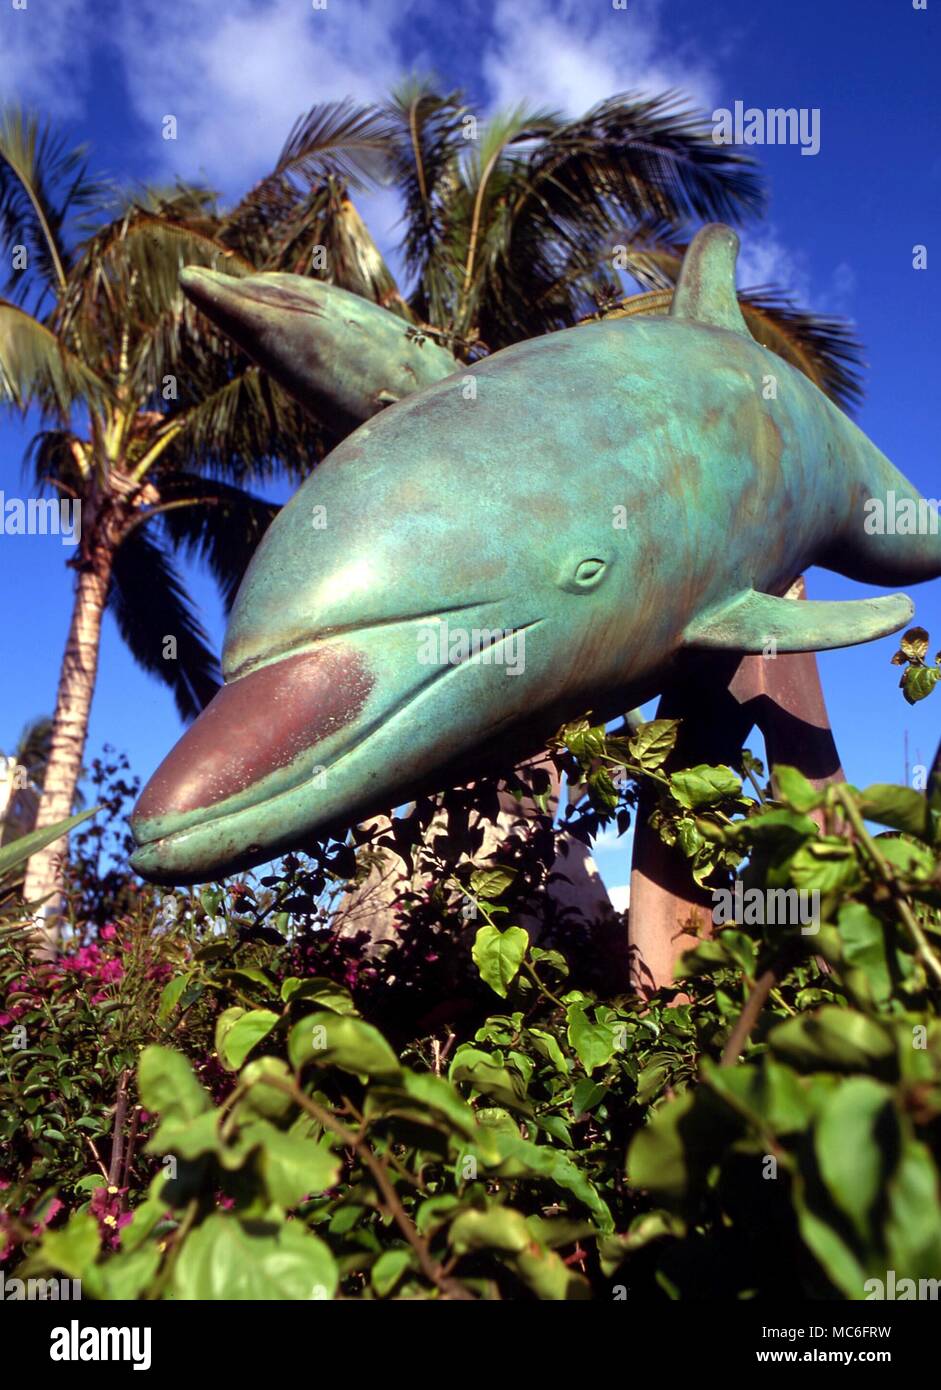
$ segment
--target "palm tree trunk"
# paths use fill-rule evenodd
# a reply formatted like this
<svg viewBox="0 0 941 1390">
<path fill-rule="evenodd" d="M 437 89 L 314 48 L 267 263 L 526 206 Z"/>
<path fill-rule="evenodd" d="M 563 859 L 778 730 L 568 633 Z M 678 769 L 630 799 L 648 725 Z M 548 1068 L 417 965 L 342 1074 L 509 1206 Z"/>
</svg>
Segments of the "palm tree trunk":
<svg viewBox="0 0 941 1390">
<path fill-rule="evenodd" d="M 35 827 L 40 829 L 67 818 L 71 814 L 85 747 L 91 703 L 97 675 L 102 617 L 107 598 L 114 555 L 110 547 L 98 547 L 79 571 L 69 633 L 61 669 L 45 779 Z M 23 892 L 26 903 L 45 901 L 37 916 L 38 944 L 41 955 L 55 950 L 58 938 L 61 890 L 67 842 L 64 837 L 32 856 L 27 865 Z"/>
</svg>

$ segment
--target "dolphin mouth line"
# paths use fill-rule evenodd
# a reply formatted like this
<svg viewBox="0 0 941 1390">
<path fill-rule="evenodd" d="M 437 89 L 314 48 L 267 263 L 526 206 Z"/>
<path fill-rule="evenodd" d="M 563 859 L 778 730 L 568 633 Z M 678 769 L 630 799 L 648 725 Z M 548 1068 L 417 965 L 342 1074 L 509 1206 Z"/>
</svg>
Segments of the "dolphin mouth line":
<svg viewBox="0 0 941 1390">
<path fill-rule="evenodd" d="M 274 308 L 280 311 L 325 317 L 324 310 L 311 301 L 291 291 L 272 286 L 267 293 L 247 290 L 242 288 L 235 291 L 241 301 L 259 305 L 264 308 Z M 241 283 L 237 277 L 232 277 L 237 283 Z M 230 285 L 225 289 L 234 289 Z"/>
<path fill-rule="evenodd" d="M 387 618 L 366 619 L 325 629 L 308 642 L 296 644 L 287 643 L 271 649 L 259 656 L 248 658 L 230 672 L 226 681 L 227 684 L 291 656 L 304 654 L 335 638 L 362 631 L 445 617 L 473 609 L 483 609 L 505 601 L 504 597 L 488 600 L 474 600 L 451 608 L 431 610 Z M 521 629 L 515 629 L 504 636 L 509 636 Z"/>
<path fill-rule="evenodd" d="M 326 316 L 322 308 L 292 288 L 279 285 L 261 288 L 256 285 L 246 288 L 246 282 L 251 278 L 210 271 L 208 282 L 199 277 L 195 287 L 205 289 L 206 282 L 217 291 L 235 296 L 243 303 L 251 303 L 266 308 L 274 308 L 288 312 L 306 314 L 322 317 Z M 205 271 L 209 267 L 185 267 L 186 270 Z"/>
<path fill-rule="evenodd" d="M 519 633 L 540 625 L 545 619 L 536 618 L 501 633 L 495 640 L 459 661 L 448 663 L 411 691 L 409 695 L 380 714 L 347 746 L 338 751 L 330 763 L 320 769 L 324 774 L 334 769 L 346 758 L 362 749 L 379 729 L 386 727 L 399 718 L 420 698 L 447 677 L 454 674 L 466 665 L 480 664 L 480 652 L 490 650 Z M 150 849 L 156 845 L 173 845 L 188 835 L 214 827 L 273 803 L 296 792 L 299 784 L 294 784 L 247 806 L 222 812 L 163 835 L 137 841 L 137 850 Z M 253 852 L 250 845 L 246 850 L 246 854 Z M 461 609 L 451 609 L 446 612 L 457 612 Z"/>
</svg>

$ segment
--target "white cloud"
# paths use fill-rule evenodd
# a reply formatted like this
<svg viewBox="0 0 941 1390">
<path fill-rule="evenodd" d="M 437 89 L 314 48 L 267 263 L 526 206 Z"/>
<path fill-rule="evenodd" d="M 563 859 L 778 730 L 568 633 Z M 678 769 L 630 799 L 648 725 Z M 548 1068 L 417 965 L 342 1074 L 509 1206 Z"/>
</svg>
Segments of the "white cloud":
<svg viewBox="0 0 941 1390">
<path fill-rule="evenodd" d="M 745 289 L 771 285 L 791 292 L 806 306 L 810 298 L 810 276 L 805 252 L 795 253 L 787 247 L 772 224 L 765 224 L 760 230 L 753 225 L 740 232 L 741 244 L 737 267 L 737 280 L 739 287 Z"/>
<path fill-rule="evenodd" d="M 608 895 L 613 907 L 619 912 L 624 912 L 629 908 L 630 898 L 630 884 L 612 886 L 608 888 Z"/>
<path fill-rule="evenodd" d="M 331 0 L 323 11 L 299 0 L 189 0 L 184 21 L 161 0 L 123 0 L 113 35 L 125 66 L 127 91 L 134 111 L 152 135 L 153 149 L 142 151 L 157 173 L 201 178 L 233 194 L 270 169 L 296 118 L 315 104 L 346 97 L 362 102 L 383 95 L 401 74 L 402 62 L 395 44 L 395 31 L 408 9 L 374 0 Z M 162 120 L 168 113 L 178 118 L 178 140 L 163 140 Z"/>
<path fill-rule="evenodd" d="M 856 275 L 851 265 L 843 259 L 837 263 L 822 286 L 811 276 L 809 255 L 804 251 L 793 252 L 784 242 L 773 224 L 765 224 L 762 228 L 748 227 L 740 233 L 742 243 L 737 266 L 737 284 L 743 289 L 770 285 L 789 292 L 801 307 L 820 314 L 851 316 L 856 288 Z"/>
<path fill-rule="evenodd" d="M 482 70 L 494 107 L 513 106 L 522 101 L 579 115 L 600 100 L 630 89 L 656 94 L 677 86 L 698 106 L 712 111 L 717 84 L 707 60 L 677 39 L 674 19 L 662 20 L 662 0 L 631 0 L 625 10 L 616 10 L 609 4 L 586 5 L 585 0 L 563 0 L 541 7 L 524 6 L 519 0 L 496 0 L 493 10 L 494 38 L 482 57 Z"/>
<path fill-rule="evenodd" d="M 857 285 L 857 276 L 852 266 L 847 261 L 840 261 L 832 272 L 828 289 L 821 305 L 828 311 L 838 314 L 847 315 L 851 313 L 854 304 Z"/>
<path fill-rule="evenodd" d="M 91 48 L 98 35 L 89 24 L 85 0 L 30 0 L 26 9 L 14 9 L 9 0 L 0 5 L 0 105 L 17 103 L 40 110 L 43 114 L 63 118 L 78 114 L 83 110 Z"/>
</svg>

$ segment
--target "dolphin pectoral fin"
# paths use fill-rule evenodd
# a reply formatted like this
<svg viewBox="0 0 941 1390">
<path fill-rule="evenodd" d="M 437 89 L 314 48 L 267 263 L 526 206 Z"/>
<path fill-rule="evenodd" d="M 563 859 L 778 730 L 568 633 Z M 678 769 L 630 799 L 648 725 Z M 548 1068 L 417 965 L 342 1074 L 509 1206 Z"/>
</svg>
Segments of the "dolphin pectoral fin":
<svg viewBox="0 0 941 1390">
<path fill-rule="evenodd" d="M 671 305 L 670 316 L 737 332 L 748 338 L 752 337 L 741 311 L 736 292 L 735 271 L 740 239 L 730 227 L 717 223 L 705 226 L 696 235 L 686 251 Z"/>
<path fill-rule="evenodd" d="M 692 622 L 684 634 L 684 645 L 692 648 L 733 650 L 745 653 L 760 653 L 772 645 L 780 653 L 826 650 L 868 642 L 896 632 L 910 622 L 914 614 L 914 605 L 905 594 L 897 594 L 862 600 L 842 601 L 795 600 L 747 590 L 728 603 L 713 609 Z"/>
</svg>

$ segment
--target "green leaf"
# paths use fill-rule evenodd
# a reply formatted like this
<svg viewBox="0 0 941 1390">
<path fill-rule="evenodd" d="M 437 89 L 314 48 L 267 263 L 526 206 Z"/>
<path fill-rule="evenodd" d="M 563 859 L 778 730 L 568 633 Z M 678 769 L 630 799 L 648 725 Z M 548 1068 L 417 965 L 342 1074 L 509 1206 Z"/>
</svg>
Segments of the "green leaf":
<svg viewBox="0 0 941 1390">
<path fill-rule="evenodd" d="M 572 1101 L 573 1114 L 578 1118 L 590 1112 L 605 1096 L 608 1088 L 593 1081 L 589 1077 L 578 1079 L 573 1088 Z"/>
<path fill-rule="evenodd" d="M 129 1251 L 124 1250 L 87 1271 L 83 1283 L 95 1298 L 123 1302 L 136 1300 L 152 1284 L 161 1261 L 161 1252 L 157 1244 L 150 1243 Z"/>
<path fill-rule="evenodd" d="M 253 984 L 261 985 L 267 995 L 274 995 L 276 991 L 275 983 L 263 970 L 253 967 L 237 967 L 218 972 L 221 978 L 227 981 L 231 979 L 236 981 L 243 980 Z"/>
<path fill-rule="evenodd" d="M 934 878 L 936 867 L 936 862 L 933 851 L 925 845 L 905 839 L 892 836 L 888 834 L 879 837 L 879 849 L 885 859 L 904 876 L 930 880 Z"/>
<path fill-rule="evenodd" d="M 785 845 L 792 844 L 796 849 L 796 842 L 817 837 L 820 832 L 815 822 L 807 815 L 792 810 L 778 809 L 765 810 L 739 823 L 736 829 L 741 838 L 759 843 L 779 842 Z"/>
<path fill-rule="evenodd" d="M 798 1217 L 798 1223 L 801 1236 L 834 1285 L 850 1299 L 858 1300 L 863 1298 L 866 1272 L 858 1257 L 832 1224 L 813 1210 L 808 1200 L 805 1182 L 799 1170 L 793 1179 L 792 1198 Z"/>
<path fill-rule="evenodd" d="M 516 1270 L 519 1276 L 540 1299 L 555 1301 L 569 1301 L 589 1299 L 591 1295 L 590 1285 L 586 1279 L 569 1268 L 556 1252 L 545 1248 L 536 1241 L 532 1241 L 527 1249 L 507 1259 L 507 1263 Z"/>
<path fill-rule="evenodd" d="M 941 667 L 910 666 L 903 674 L 901 684 L 904 698 L 908 703 L 913 705 L 928 697 L 933 691 L 941 678 Z"/>
<path fill-rule="evenodd" d="M 468 1045 L 463 1045 L 457 1049 L 449 1070 L 449 1079 L 453 1082 L 467 1082 L 482 1094 L 525 1113 L 530 1111 L 531 1107 L 525 1097 L 525 1084 L 521 1076 L 499 1065 L 488 1053 Z"/>
<path fill-rule="evenodd" d="M 205 1154 L 215 1154 L 222 1158 L 224 1152 L 227 1160 L 223 1166 L 238 1167 L 247 1155 L 247 1150 L 234 1148 L 230 1150 L 222 1142 L 219 1135 L 219 1114 L 214 1110 L 208 1110 L 196 1117 L 173 1117 L 164 1119 L 146 1146 L 146 1151 L 152 1153 L 172 1153 L 183 1160 L 193 1160 Z"/>
<path fill-rule="evenodd" d="M 297 1069 L 309 1064 L 321 1066 L 336 1066 L 360 1076 L 379 1077 L 397 1077 L 401 1070 L 398 1059 L 378 1029 L 358 1019 L 324 1011 L 305 1016 L 291 1029 L 288 1041 L 288 1052 L 292 1065 Z"/>
<path fill-rule="evenodd" d="M 790 860 L 790 872 L 793 883 L 797 888 L 806 892 L 818 891 L 822 894 L 837 891 L 847 892 L 855 888 L 861 879 L 854 846 L 833 837 L 824 837 L 817 840 L 809 840 L 801 845 Z"/>
<path fill-rule="evenodd" d="M 96 806 L 51 826 L 41 828 L 14 840 L 0 849 L 0 877 L 4 876 L 33 855 L 65 835 L 99 811 L 102 807 Z"/>
<path fill-rule="evenodd" d="M 234 1012 L 230 1009 L 220 1017 L 216 1033 L 216 1042 L 220 1060 L 227 1069 L 233 1071 L 239 1070 L 251 1050 L 277 1026 L 280 1017 L 270 1010 L 259 1009 L 241 1013 L 239 1018 L 231 1018 L 227 1027 L 221 1028 L 222 1020 Z"/>
<path fill-rule="evenodd" d="M 570 1069 L 568 1060 L 563 1053 L 556 1038 L 553 1034 L 542 1029 L 530 1028 L 528 1034 L 534 1050 L 553 1064 L 558 1072 L 568 1075 Z"/>
<path fill-rule="evenodd" d="M 234 1005 L 224 1010 L 217 1018 L 214 1031 L 214 1039 L 216 1052 L 222 1059 L 225 1040 L 228 1033 L 239 1019 L 248 1012 L 244 1006 Z"/>
<path fill-rule="evenodd" d="M 652 771 L 660 768 L 675 746 L 679 728 L 680 720 L 670 719 L 658 719 L 644 723 L 629 739 L 630 752 L 644 770 Z"/>
<path fill-rule="evenodd" d="M 873 784 L 865 789 L 860 796 L 859 809 L 866 819 L 880 823 L 922 839 L 931 839 L 931 821 L 929 808 L 925 796 L 907 787 L 890 784 Z"/>
<path fill-rule="evenodd" d="M 781 763 L 773 768 L 773 777 L 779 793 L 779 799 L 787 803 L 796 811 L 806 813 L 822 805 L 825 799 L 825 793 L 815 788 L 799 769 Z"/>
<path fill-rule="evenodd" d="M 248 1114 L 273 1119 L 282 1118 L 295 1104 L 290 1095 L 266 1082 L 265 1078 L 269 1077 L 282 1081 L 290 1081 L 291 1073 L 283 1059 L 271 1056 L 263 1056 L 249 1062 L 242 1071 L 239 1078 L 240 1084 L 249 1088 L 236 1107 L 240 1118 Z"/>
<path fill-rule="evenodd" d="M 477 930 L 472 956 L 482 979 L 501 997 L 506 998 L 508 987 L 518 972 L 525 956 L 529 941 L 528 933 L 520 927 L 509 927 L 502 931 L 491 925 L 485 925 Z"/>
<path fill-rule="evenodd" d="M 72 1216 L 64 1228 L 54 1231 L 47 1230 L 43 1235 L 40 1247 L 40 1257 L 45 1265 L 60 1270 L 72 1278 L 80 1279 L 84 1277 L 88 1268 L 96 1259 L 101 1245 L 97 1221 L 90 1212 L 84 1211 Z"/>
<path fill-rule="evenodd" d="M 881 1076 L 893 1075 L 895 1068 L 895 1047 L 891 1035 L 876 1022 L 857 1012 L 834 1005 L 825 1005 L 818 1010 L 791 1018 L 774 1028 L 768 1035 L 768 1046 L 775 1056 L 802 1071 L 873 1072 Z"/>
<path fill-rule="evenodd" d="M 693 809 L 718 803 L 729 797 L 741 796 L 742 786 L 740 779 L 729 767 L 722 765 L 714 767 L 702 764 L 693 768 L 674 773 L 670 778 L 670 788 L 681 805 Z"/>
<path fill-rule="evenodd" d="M 498 1250 L 516 1253 L 526 1249 L 532 1238 L 524 1216 L 519 1212 L 503 1206 L 493 1205 L 482 1211 L 473 1209 L 462 1212 L 451 1223 L 448 1234 L 451 1245 L 459 1255 L 477 1250 Z"/>
<path fill-rule="evenodd" d="M 869 1076 L 848 1077 L 824 1102 L 814 1130 L 814 1143 L 820 1174 L 836 1207 L 849 1217 L 858 1235 L 867 1245 L 874 1239 L 870 1227 L 874 1207 L 884 1186 L 890 1155 L 898 1143 L 898 1130 L 889 1090 Z"/>
<path fill-rule="evenodd" d="M 327 1246 L 295 1222 L 285 1223 L 274 1235 L 249 1233 L 236 1218 L 214 1213 L 185 1238 L 174 1269 L 173 1285 L 176 1298 L 199 1301 L 282 1300 L 303 1301 L 333 1298 L 338 1280 L 337 1267 Z"/>
<path fill-rule="evenodd" d="M 270 1199 L 286 1209 L 295 1206 L 306 1196 L 320 1193 L 336 1185 L 341 1169 L 341 1161 L 323 1142 L 284 1132 L 263 1121 L 245 1126 L 243 1133 L 246 1143 L 260 1145 L 259 1164 Z"/>
<path fill-rule="evenodd" d="M 608 1207 L 592 1183 L 581 1171 L 571 1158 L 550 1145 L 539 1145 L 524 1139 L 516 1132 L 497 1130 L 494 1137 L 502 1161 L 497 1171 L 502 1175 L 512 1177 L 535 1175 L 545 1177 L 556 1185 L 570 1192 L 591 1211 L 601 1229 L 607 1231 L 613 1229 L 613 1219 Z"/>
<path fill-rule="evenodd" d="M 884 1225 L 887 1266 L 904 1272 L 907 1277 L 937 1279 L 941 1268 L 941 1201 L 938 1188 L 938 1171 L 931 1152 L 924 1143 L 909 1138 L 903 1145 L 896 1167 L 887 1184 L 886 1192 L 888 1209 Z"/>
<path fill-rule="evenodd" d="M 589 1021 L 582 1005 L 574 1004 L 567 1008 L 567 1039 L 589 1075 L 600 1067 L 608 1064 L 617 1048 L 617 1033 L 609 1024 Z"/>
<path fill-rule="evenodd" d="M 145 1109 L 157 1112 L 165 1119 L 193 1120 L 211 1107 L 210 1097 L 197 1080 L 190 1064 L 180 1053 L 158 1045 L 149 1045 L 142 1051 L 138 1066 L 138 1083 L 141 1103 Z"/>
<path fill-rule="evenodd" d="M 405 1271 L 410 1268 L 413 1262 L 413 1254 L 409 1248 L 398 1248 L 384 1251 L 370 1268 L 370 1281 L 375 1292 L 381 1298 L 386 1297 L 394 1288 Z"/>
<path fill-rule="evenodd" d="M 475 898 L 491 901 L 499 897 L 514 881 L 517 875 L 516 870 L 507 866 L 494 866 L 475 870 L 471 873 L 470 886 Z"/>
<path fill-rule="evenodd" d="M 864 972 L 875 1002 L 885 1002 L 890 998 L 893 987 L 893 974 L 888 953 L 887 938 L 889 928 L 864 904 L 848 900 L 841 905 L 837 919 L 843 957 L 846 963 Z"/>
<path fill-rule="evenodd" d="M 688 1092 L 659 1106 L 650 1116 L 647 1125 L 635 1135 L 628 1149 L 627 1174 L 631 1186 L 676 1200 L 686 1194 L 691 1179 L 686 1150 L 681 1130 L 693 1107 L 694 1095 Z"/>
<path fill-rule="evenodd" d="M 208 918 L 213 918 L 217 915 L 220 906 L 225 897 L 224 890 L 218 886 L 206 885 L 200 889 L 199 897 L 201 905 Z"/>
<path fill-rule="evenodd" d="M 403 1070 L 400 1080 L 400 1084 L 407 1097 L 429 1111 L 441 1115 L 448 1123 L 450 1127 L 465 1138 L 474 1138 L 477 1132 L 477 1123 L 473 1110 L 464 1101 L 449 1081 L 432 1073 L 419 1073 Z"/>
<path fill-rule="evenodd" d="M 324 977 L 312 977 L 302 980 L 296 977 L 290 977 L 282 983 L 281 996 L 283 1001 L 305 1000 L 336 1013 L 346 1015 L 356 1015 L 358 1011 L 348 990 Z"/>
<path fill-rule="evenodd" d="M 193 977 L 193 971 L 177 976 L 168 981 L 161 993 L 157 1014 L 158 1022 L 166 1022 L 176 1007 L 187 986 Z"/>
<path fill-rule="evenodd" d="M 749 1064 L 732 1067 L 721 1067 L 707 1060 L 703 1061 L 703 1077 L 710 1088 L 723 1098 L 728 1105 L 759 1131 L 783 1135 L 800 1133 L 807 1127 L 813 1112 L 808 1094 L 801 1080 L 793 1070 L 769 1058 L 763 1058 L 759 1065 Z"/>
<path fill-rule="evenodd" d="M 449 1220 L 450 1216 L 461 1204 L 460 1199 L 455 1194 L 444 1194 L 423 1200 L 418 1207 L 415 1218 L 415 1223 L 419 1233 L 426 1237 L 434 1234 Z"/>
<path fill-rule="evenodd" d="M 628 1149 L 627 1174 L 630 1185 L 647 1190 L 668 1204 L 690 1197 L 702 1188 L 712 1167 L 742 1134 L 743 1121 L 704 1085 L 657 1104 L 644 1128 L 635 1135 Z"/>
</svg>

